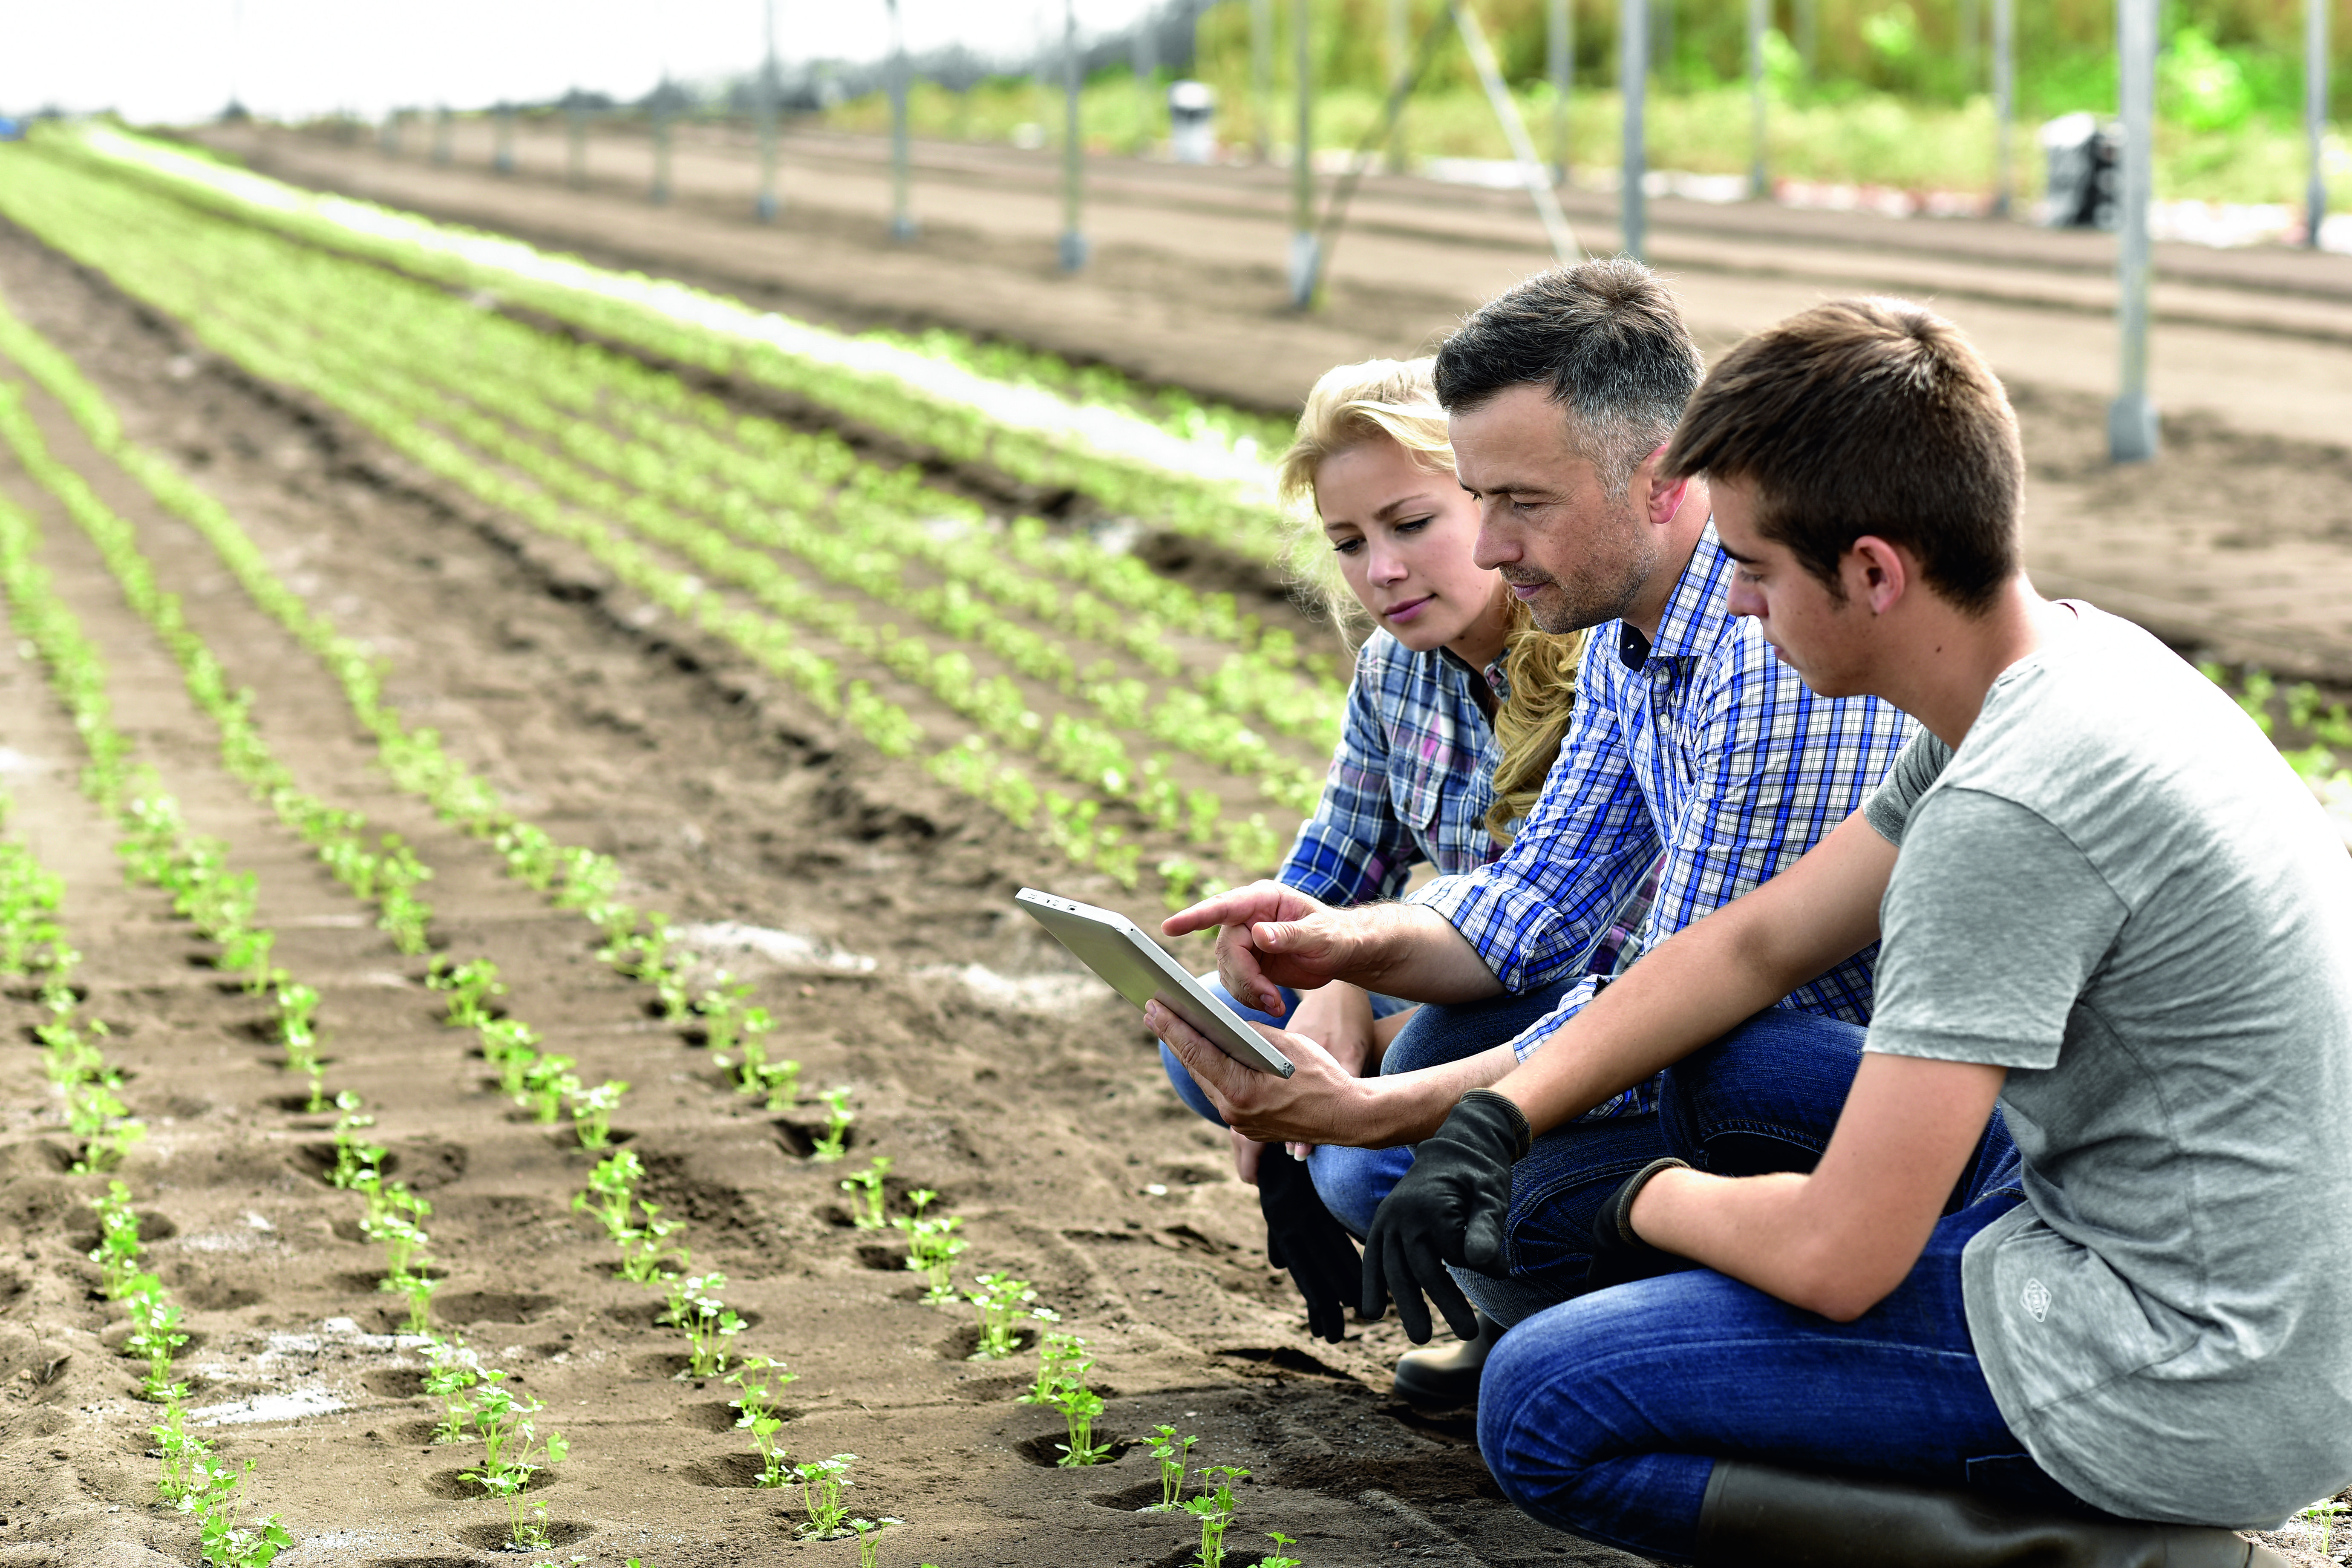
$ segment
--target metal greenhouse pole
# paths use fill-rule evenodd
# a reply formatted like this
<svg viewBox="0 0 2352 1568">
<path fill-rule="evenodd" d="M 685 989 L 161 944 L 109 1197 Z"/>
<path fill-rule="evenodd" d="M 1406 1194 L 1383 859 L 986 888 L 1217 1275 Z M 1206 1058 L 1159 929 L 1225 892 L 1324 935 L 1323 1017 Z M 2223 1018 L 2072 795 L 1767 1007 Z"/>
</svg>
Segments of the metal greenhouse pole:
<svg viewBox="0 0 2352 1568">
<path fill-rule="evenodd" d="M 1558 260 L 1565 266 L 1580 259 L 1580 253 L 1548 174 L 1534 147 L 1517 107 L 1503 79 L 1496 57 L 1469 0 L 1452 0 L 1451 10 L 1458 31 L 1517 163 L 1521 182 L 1529 194 Z"/>
<path fill-rule="evenodd" d="M 1997 182 L 1992 208 L 1993 216 L 2011 216 L 2014 199 L 2015 28 L 2014 0 L 1993 0 L 1992 81 L 1997 129 Z"/>
<path fill-rule="evenodd" d="M 1623 122 L 1621 195 L 1621 248 L 1625 255 L 1641 259 L 1645 243 L 1643 103 L 1648 68 L 1648 0 L 1621 0 L 1619 19 L 1620 45 L 1620 82 L 1623 103 Z"/>
<path fill-rule="evenodd" d="M 2306 31 L 2305 112 L 2309 168 L 2306 200 L 2307 246 L 2318 249 L 2326 207 L 2324 163 L 2329 84 L 2328 0 L 2306 0 Z"/>
<path fill-rule="evenodd" d="M 1391 84 L 1403 79 L 1411 68 L 1412 45 L 1409 15 L 1410 0 L 1386 0 L 1386 55 L 1387 75 Z M 1406 173 L 1408 157 L 1403 118 L 1400 112 L 1389 117 L 1388 168 L 1391 174 Z"/>
<path fill-rule="evenodd" d="M 495 109 L 495 134 L 492 162 L 493 172 L 501 175 L 513 174 L 515 168 L 515 160 L 513 148 L 516 111 L 512 105 L 502 101 Z"/>
<path fill-rule="evenodd" d="M 2117 463 L 2151 460 L 2158 452 L 2158 422 L 2148 390 L 2148 339 L 2153 109 L 2158 0 L 2117 0 L 2120 101 L 2123 138 L 2120 157 L 2117 266 L 2117 324 L 2120 348 L 2119 391 L 2109 410 L 2110 457 Z"/>
<path fill-rule="evenodd" d="M 1294 309 L 1309 310 L 1320 271 L 1318 237 L 1316 231 L 1313 174 L 1313 91 L 1311 35 L 1311 0 L 1293 0 L 1292 11 L 1297 100 L 1296 143 L 1293 163 L 1293 233 L 1289 263 L 1289 282 Z"/>
<path fill-rule="evenodd" d="M 1552 95 L 1551 117 L 1552 164 L 1555 183 L 1564 187 L 1571 184 L 1570 100 L 1572 89 L 1574 57 L 1574 25 L 1572 0 L 1548 0 L 1547 67 Z"/>
<path fill-rule="evenodd" d="M 760 166 L 759 187 L 755 202 L 755 216 L 761 223 L 772 223 L 779 212 L 776 191 L 779 78 L 775 42 L 775 0 L 764 0 L 764 48 L 757 107 Z"/>
<path fill-rule="evenodd" d="M 918 236 L 919 227 L 909 212 L 909 163 L 908 117 L 908 66 L 905 50 L 898 0 L 887 0 L 889 37 L 888 86 L 891 111 L 892 204 L 891 238 L 900 242 L 911 241 Z"/>
<path fill-rule="evenodd" d="M 1065 104 L 1064 165 L 1064 225 L 1059 244 L 1059 264 L 1064 271 L 1077 271 L 1087 265 L 1087 243 L 1082 228 L 1083 163 L 1080 115 L 1082 66 L 1078 46 L 1074 0 L 1065 0 L 1065 28 L 1063 63 Z"/>
<path fill-rule="evenodd" d="M 1253 117 L 1255 128 L 1255 149 L 1256 161 L 1262 164 L 1271 160 L 1273 106 L 1273 0 L 1250 0 L 1250 74 Z"/>
<path fill-rule="evenodd" d="M 1764 42 L 1771 0 L 1748 0 L 1747 24 L 1747 58 L 1751 113 L 1751 165 L 1749 174 L 1749 195 L 1760 200 L 1769 194 L 1766 148 L 1767 128 L 1767 105 Z"/>
</svg>

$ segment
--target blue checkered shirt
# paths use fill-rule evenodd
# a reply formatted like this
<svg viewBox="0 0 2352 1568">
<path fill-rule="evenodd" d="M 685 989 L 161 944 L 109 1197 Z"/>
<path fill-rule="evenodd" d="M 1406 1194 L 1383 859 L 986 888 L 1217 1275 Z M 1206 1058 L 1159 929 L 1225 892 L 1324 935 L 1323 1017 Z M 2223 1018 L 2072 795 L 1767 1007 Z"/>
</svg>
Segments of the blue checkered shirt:
<svg viewBox="0 0 2352 1568">
<path fill-rule="evenodd" d="M 1594 628 L 1580 667 L 1575 714 L 1542 795 L 1503 858 L 1464 874 L 1437 879 L 1412 896 L 1455 925 L 1508 991 L 1518 993 L 1585 967 L 1616 913 L 1663 852 L 1654 896 L 1628 953 L 1636 954 L 1786 868 L 1865 801 L 1915 729 L 1906 715 L 1876 699 L 1823 700 L 1775 656 L 1753 622 L 1728 615 L 1725 595 L 1735 563 L 1722 552 L 1711 521 L 1668 602 L 1654 641 L 1617 621 Z M 1787 995 L 1779 1005 L 1863 1024 L 1870 1016 L 1875 944 Z M 1592 996 L 1599 976 L 1588 972 L 1554 1012 L 1512 1042 L 1522 1060 Z M 1652 1109 L 1651 1085 L 1595 1109 L 1594 1116 Z"/>
<path fill-rule="evenodd" d="M 1415 865 L 1426 859 L 1444 876 L 1467 872 L 1495 858 L 1497 847 L 1483 824 L 1492 789 L 1475 787 L 1490 781 L 1496 757 L 1493 730 L 1471 684 L 1482 675 L 1440 651 L 1412 653 L 1385 631 L 1376 631 L 1360 649 L 1342 730 L 1315 814 L 1303 825 L 1276 879 L 1328 905 L 1345 908 L 1402 894 Z M 1508 697 L 1502 662 L 1497 659 L 1482 672 L 1498 704 Z"/>
</svg>

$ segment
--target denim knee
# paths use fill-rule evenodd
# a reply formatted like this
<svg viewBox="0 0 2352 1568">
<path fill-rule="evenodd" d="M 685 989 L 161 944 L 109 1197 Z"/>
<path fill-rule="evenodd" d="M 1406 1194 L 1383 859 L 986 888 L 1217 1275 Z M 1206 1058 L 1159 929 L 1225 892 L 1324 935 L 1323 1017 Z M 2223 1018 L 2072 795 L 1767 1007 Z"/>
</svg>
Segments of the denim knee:
<svg viewBox="0 0 2352 1568">
<path fill-rule="evenodd" d="M 1308 1162 L 1309 1175 L 1328 1211 L 1360 1243 L 1368 1237 L 1374 1213 L 1413 1162 L 1412 1147 L 1365 1149 L 1327 1144 L 1315 1149 Z"/>
<path fill-rule="evenodd" d="M 1748 1175 L 1779 1171 L 1810 1171 L 1817 1163 L 1839 1119 L 1859 1065 L 1866 1032 L 1861 1025 L 1778 1006 L 1759 1013 L 1717 1040 L 1676 1063 L 1663 1075 L 1659 1113 L 1672 1152 L 1715 1174 Z"/>
<path fill-rule="evenodd" d="M 1226 1125 L 1223 1118 L 1182 1062 L 1164 1042 L 1159 1047 L 1162 1065 L 1171 1087 L 1181 1102 L 1201 1117 L 1220 1127 Z"/>
<path fill-rule="evenodd" d="M 1515 994 L 1506 994 L 1472 1003 L 1423 1005 L 1387 1048 L 1381 1069 L 1383 1074 L 1406 1072 L 1458 1060 L 1507 1042 L 1554 1010 L 1574 977 Z"/>
</svg>

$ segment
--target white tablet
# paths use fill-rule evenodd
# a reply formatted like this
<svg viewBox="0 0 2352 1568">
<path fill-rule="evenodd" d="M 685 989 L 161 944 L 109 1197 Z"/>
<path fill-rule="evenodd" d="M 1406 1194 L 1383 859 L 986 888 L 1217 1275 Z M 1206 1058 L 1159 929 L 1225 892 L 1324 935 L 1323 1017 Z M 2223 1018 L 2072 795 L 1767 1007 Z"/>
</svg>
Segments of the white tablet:
<svg viewBox="0 0 2352 1568">
<path fill-rule="evenodd" d="M 1024 888 L 1015 900 L 1077 958 L 1138 1008 L 1156 999 L 1233 1058 L 1255 1069 L 1289 1078 L 1295 1066 L 1179 964 L 1146 933 L 1118 913 Z"/>
</svg>

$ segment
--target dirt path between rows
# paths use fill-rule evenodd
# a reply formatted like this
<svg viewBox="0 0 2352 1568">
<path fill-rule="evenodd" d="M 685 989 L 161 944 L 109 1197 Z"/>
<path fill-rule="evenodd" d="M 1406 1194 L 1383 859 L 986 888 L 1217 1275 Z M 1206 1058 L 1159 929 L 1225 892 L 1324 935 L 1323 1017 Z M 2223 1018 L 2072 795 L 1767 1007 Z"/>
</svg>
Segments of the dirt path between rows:
<svg viewBox="0 0 2352 1568">
<path fill-rule="evenodd" d="M 46 251 L 0 236 L 0 290 L 115 398 L 134 437 L 167 450 L 230 507 L 291 584 L 392 661 L 391 698 L 551 831 L 617 856 L 633 898 L 672 912 L 783 1015 L 775 1048 L 803 1062 L 808 1088 L 856 1087 L 853 1157 L 893 1156 L 892 1187 L 929 1184 L 969 1219 L 967 1264 L 1025 1277 L 1099 1354 L 1108 1434 L 1132 1439 L 1163 1420 L 1202 1436 L 1198 1459 L 1249 1467 L 1235 1547 L 1282 1529 L 1318 1568 L 1395 1562 L 1624 1563 L 1522 1519 L 1496 1495 L 1462 1420 L 1420 1417 L 1388 1400 L 1386 1368 L 1404 1342 L 1392 1322 L 1311 1345 L 1286 1280 L 1265 1268 L 1252 1195 L 1230 1178 L 1221 1139 L 1171 1102 L 1139 1026 L 1007 906 L 1024 880 L 1108 900 L 1118 895 L 909 766 L 883 761 L 558 551 L 439 490 L 364 440 L 185 353 L 182 338 Z M 46 395 L 25 388 L 47 439 L 121 511 L 305 786 L 408 837 L 435 871 L 436 930 L 457 953 L 492 956 L 514 989 L 507 1003 L 591 1075 L 635 1084 L 620 1122 L 728 1300 L 754 1320 L 740 1347 L 792 1364 L 784 1441 L 797 1458 L 856 1452 L 860 1510 L 899 1516 L 882 1563 L 1030 1568 L 1185 1561 L 1184 1528 L 1133 1510 L 1156 1484 L 1140 1453 L 1093 1472 L 1045 1468 L 1055 1417 L 1012 1403 L 1033 1366 L 968 1363 L 969 1317 L 924 1306 L 892 1250 L 841 1223 L 838 1168 L 800 1159 L 814 1108 L 772 1117 L 727 1091 L 723 1075 L 592 956 L 595 933 L 506 882 L 492 856 L 393 789 L 322 672 L 250 605 L 200 542 L 99 458 Z M 67 880 L 70 932 L 150 1137 L 128 1167 L 158 1272 L 190 1310 L 194 1399 L 230 1460 L 257 1459 L 256 1506 L 282 1512 L 299 1540 L 284 1567 L 446 1568 L 488 1561 L 499 1513 L 454 1479 L 478 1451 L 430 1446 L 415 1350 L 400 1347 L 354 1199 L 316 1177 L 321 1121 L 300 1114 L 257 1026 L 267 1005 L 226 989 L 159 894 L 124 889 L 104 826 L 73 789 L 79 742 L 26 658 L 0 658 L 0 755 L 18 830 Z M 0 489 L 39 517 L 58 588 L 107 654 L 122 724 L 190 814 L 256 872 L 283 963 L 323 992 L 331 1084 L 363 1093 L 404 1178 L 432 1201 L 441 1318 L 541 1400 L 576 1446 L 541 1496 L 574 1552 L 660 1568 L 856 1557 L 850 1544 L 793 1545 L 785 1497 L 751 1489 L 722 1385 L 672 1379 L 677 1336 L 653 1328 L 647 1292 L 609 1277 L 610 1245 L 567 1206 L 590 1158 L 511 1111 L 408 960 L 219 766 L 211 731 L 78 530 L 11 465 Z M 193 1526 L 157 1503 L 121 1314 L 96 1296 L 86 1179 L 68 1175 L 35 1052 L 14 1058 L 0 1143 L 0 1557 L 27 1564 L 191 1563 Z M 297 1418 L 261 1401 L 300 1392 L 324 1412 Z M 37 1012 L 22 995 L 0 1004 L 19 1038 Z"/>
<path fill-rule="evenodd" d="M 502 180 L 484 171 L 488 149 L 461 139 L 447 168 L 285 131 L 222 129 L 205 135 L 268 173 L 521 236 L 604 262 L 677 276 L 769 307 L 846 326 L 940 324 L 1022 342 L 1253 407 L 1289 409 L 1322 368 L 1356 358 L 1424 351 L 1461 312 L 1546 262 L 1532 225 L 1507 197 L 1411 181 L 1381 182 L 1366 195 L 1367 227 L 1344 241 L 1327 310 L 1303 320 L 1281 307 L 1285 216 L 1271 170 L 1178 171 L 1103 162 L 1088 221 L 1097 248 L 1084 276 L 1062 277 L 1051 260 L 1059 212 L 1037 158 L 1008 150 L 925 146 L 917 245 L 887 241 L 887 185 L 870 139 L 814 135 L 786 140 L 786 219 L 772 230 L 750 220 L 748 147 L 681 138 L 667 207 L 646 203 L 639 146 L 598 144 L 587 190 L 562 184 L 561 137 L 523 138 L 520 175 Z M 2168 446 L 2158 463 L 2118 471 L 2103 456 L 2115 353 L 2103 274 L 2108 240 L 2013 227 L 1666 203 L 1659 204 L 1659 254 L 1709 351 L 1819 298 L 1868 289 L 1925 292 L 1965 324 L 2011 384 L 2034 468 L 2028 511 L 2028 557 L 2047 589 L 2095 599 L 2187 646 L 2302 675 L 2352 682 L 2352 259 L 2271 250 L 2239 254 L 2168 248 L 2156 360 Z"/>
</svg>

